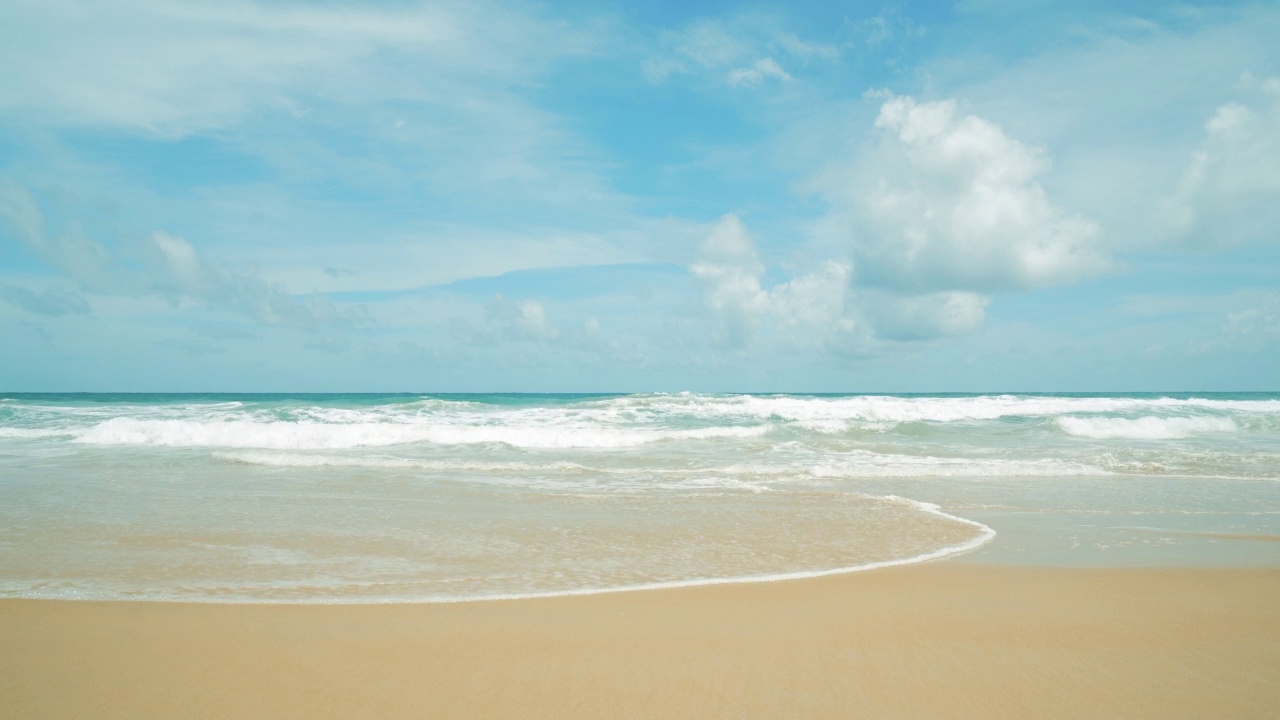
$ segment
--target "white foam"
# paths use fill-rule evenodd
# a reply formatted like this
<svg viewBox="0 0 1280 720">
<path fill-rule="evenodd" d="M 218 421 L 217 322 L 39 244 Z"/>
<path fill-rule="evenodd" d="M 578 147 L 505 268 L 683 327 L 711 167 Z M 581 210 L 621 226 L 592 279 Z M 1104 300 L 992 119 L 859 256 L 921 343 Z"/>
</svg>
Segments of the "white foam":
<svg viewBox="0 0 1280 720">
<path fill-rule="evenodd" d="M 978 535 L 967 541 L 910 557 L 828 569 L 741 576 L 673 581 L 609 587 L 501 595 L 436 597 L 420 600 L 387 600 L 365 601 L 374 604 L 395 604 L 408 602 L 447 603 L 530 599 L 574 596 L 732 584 L 749 584 L 815 578 L 922 563 L 968 553 L 990 542 L 997 534 L 994 529 L 982 523 L 946 513 L 939 506 L 896 496 L 885 496 L 880 499 L 911 505 L 922 511 L 973 527 L 978 530 Z M 332 601 L 325 604 L 347 604 L 343 601 Z"/>
<path fill-rule="evenodd" d="M 832 454 L 832 462 L 806 464 L 801 462 L 775 463 L 737 463 L 718 465 L 660 467 L 627 465 L 591 466 L 565 461 L 540 463 L 524 462 L 491 462 L 426 459 L 387 456 L 302 454 L 294 452 L 247 452 L 214 452 L 215 457 L 245 464 L 281 467 L 350 467 L 418 469 L 430 471 L 545 473 L 583 473 L 631 477 L 648 481 L 636 483 L 645 487 L 691 487 L 703 482 L 708 487 L 747 487 L 736 480 L 726 486 L 723 478 L 762 477 L 785 479 L 839 478 L 1004 477 L 1066 477 L 1111 475 L 1108 470 L 1094 465 L 1045 459 L 1027 460 L 944 458 L 858 451 Z M 664 477 L 684 478 L 680 485 L 668 485 L 654 479 Z M 752 489 L 761 488 L 756 484 L 750 484 Z"/>
<path fill-rule="evenodd" d="M 831 461 L 813 464 L 800 461 L 781 463 L 741 463 L 719 466 L 652 470 L 647 472 L 689 475 L 698 474 L 718 474 L 750 477 L 871 479 L 955 477 L 959 478 L 1012 477 L 1067 477 L 1112 475 L 1108 470 L 1091 464 L 1044 459 L 1036 460 L 1015 460 L 968 458 L 945 458 L 855 451 L 847 453 L 828 453 Z"/>
<path fill-rule="evenodd" d="M 1280 413 L 1280 400 L 1222 400 L 1199 398 L 1054 397 L 1003 395 L 963 397 L 916 397 L 870 396 L 840 397 L 682 395 L 627 396 L 599 402 L 598 406 L 619 412 L 692 416 L 705 418 L 726 417 L 773 418 L 807 423 L 814 430 L 830 431 L 841 423 L 957 422 L 1018 417 L 1045 417 L 1076 413 L 1171 411 L 1192 409 L 1252 413 Z"/>
<path fill-rule="evenodd" d="M 75 435 L 73 431 L 62 429 L 34 429 L 22 428 L 0 427 L 0 438 L 28 439 L 65 436 Z"/>
<path fill-rule="evenodd" d="M 543 426 L 525 425 L 452 425 L 399 422 L 358 422 L 339 424 L 312 421 L 268 422 L 253 420 L 202 421 L 190 420 L 142 420 L 130 418 L 114 418 L 92 426 L 78 435 L 76 442 L 100 445 L 132 445 L 272 449 L 333 449 L 388 446 L 420 442 L 442 445 L 459 445 L 499 443 L 516 447 L 546 449 L 559 448 L 602 449 L 631 447 L 667 440 L 756 437 L 771 430 L 768 425 L 713 427 L 684 430 L 637 429 L 560 425 Z"/>
<path fill-rule="evenodd" d="M 1052 460 L 1003 460 L 893 456 L 882 456 L 878 460 L 849 463 L 829 463 L 812 466 L 809 471 L 814 477 L 841 478 L 934 478 L 943 477 L 966 478 L 1011 477 L 1069 477 L 1110 475 L 1106 469 L 1087 464 Z"/>
<path fill-rule="evenodd" d="M 474 462 L 374 456 L 346 456 L 265 452 L 214 452 L 215 457 L 245 464 L 279 467 L 334 467 L 395 468 L 452 471 L 507 472 L 573 472 L 594 471 L 594 469 L 577 463 L 569 462 L 531 463 L 519 462 Z"/>
<path fill-rule="evenodd" d="M 1222 424 L 1221 414 L 1230 413 L 1243 428 L 1271 428 L 1280 424 L 1280 400 L 1214 400 L 1208 399 L 1020 396 L 934 397 L 855 396 L 851 397 L 742 396 L 681 394 L 628 396 L 551 405 L 499 406 L 473 402 L 433 400 L 362 407 L 330 407 L 318 405 L 267 407 L 238 401 L 173 405 L 17 406 L 16 428 L 0 429 L 0 437 L 50 437 L 67 434 L 91 444 L 283 449 L 327 449 L 387 446 L 421 441 L 445 445 L 500 443 L 523 448 L 625 448 L 665 440 L 694 440 L 753 437 L 784 427 L 827 436 L 852 431 L 889 432 L 902 423 L 971 423 L 1016 418 L 1056 418 L 1060 416 L 1115 414 L 1161 417 L 1177 426 L 1176 414 Z M 1089 424 L 1071 421 L 1060 425 L 1068 434 Z"/>
<path fill-rule="evenodd" d="M 1222 417 L 1166 417 L 1145 416 L 1136 418 L 1082 417 L 1063 417 L 1056 420 L 1058 427 L 1069 435 L 1097 439 L 1178 439 L 1200 434 L 1233 432 L 1239 429 L 1233 419 Z"/>
</svg>

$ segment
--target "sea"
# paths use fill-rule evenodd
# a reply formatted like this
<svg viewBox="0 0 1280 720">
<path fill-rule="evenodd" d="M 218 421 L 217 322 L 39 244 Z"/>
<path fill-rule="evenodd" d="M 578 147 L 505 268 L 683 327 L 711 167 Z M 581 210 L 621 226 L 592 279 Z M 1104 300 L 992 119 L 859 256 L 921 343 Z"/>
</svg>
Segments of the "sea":
<svg viewBox="0 0 1280 720">
<path fill-rule="evenodd" d="M 0 597 L 220 602 L 342 603 L 466 601 L 818 576 L 950 558 L 960 562 L 1066 565 L 1280 565 L 1280 393 L 837 395 L 749 394 L 0 394 Z"/>
</svg>

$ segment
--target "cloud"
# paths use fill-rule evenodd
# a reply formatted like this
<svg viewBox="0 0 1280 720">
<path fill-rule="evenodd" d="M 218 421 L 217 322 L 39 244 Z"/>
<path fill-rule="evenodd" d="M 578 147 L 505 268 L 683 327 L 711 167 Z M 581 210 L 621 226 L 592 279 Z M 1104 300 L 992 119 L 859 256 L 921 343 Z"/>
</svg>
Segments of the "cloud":
<svg viewBox="0 0 1280 720">
<path fill-rule="evenodd" d="M 34 252 L 44 262 L 79 284 L 82 289 L 92 292 L 113 292 L 119 288 L 118 277 L 130 270 L 115 262 L 106 248 L 88 238 L 77 222 L 67 222 L 60 235 L 52 236 L 47 233 L 45 219 L 35 199 L 23 186 L 9 179 L 0 178 L 0 229 Z"/>
<path fill-rule="evenodd" d="M 742 345 L 749 336 L 760 318 L 771 309 L 769 295 L 762 288 L 760 282 L 765 270 L 744 225 L 736 215 L 725 215 L 713 228 L 702 244 L 698 261 L 690 266 L 690 270 L 703 287 L 709 306 L 720 322 L 718 334 L 723 342 L 736 346 Z"/>
<path fill-rule="evenodd" d="M 534 299 L 515 300 L 496 292 L 485 305 L 482 317 L 477 321 L 454 316 L 450 324 L 450 332 L 454 340 L 464 345 L 493 348 L 518 344 L 531 353 L 523 356 L 527 361 L 537 357 L 539 362 L 554 364 L 565 351 L 577 354 L 574 362 L 605 363 L 615 368 L 623 364 L 634 364 L 643 360 L 630 343 L 607 337 L 602 331 L 602 324 L 596 317 L 588 317 L 580 321 L 563 320 L 558 324 L 551 319 L 544 303 Z M 594 309 L 578 307 L 579 312 Z"/>
<path fill-rule="evenodd" d="M 496 2 L 462 3 L 431 1 L 368 7 L 350 3 L 200 2 L 193 0 L 52 0 L 48 2 L 17 1 L 0 5 L 0 26 L 15 29 L 0 47 L 0 65 L 10 70 L 0 89 L 0 115 L 45 142 L 68 130 L 83 132 L 75 149 L 119 141 L 121 130 L 133 141 L 170 142 L 198 135 L 203 142 L 249 160 L 276 181 L 277 197 L 258 198 L 264 188 L 251 188 L 253 204 L 292 199 L 316 185 L 396 199 L 412 188 L 415 203 L 424 191 L 452 197 L 450 208 L 487 213 L 496 197 L 521 208 L 525 220 L 545 208 L 591 199 L 591 209 L 617 211 L 620 201 L 599 175 L 600 151 L 530 97 L 552 69 L 569 60 L 594 56 L 607 43 L 608 29 L 597 21 L 555 21 L 526 5 Z M 188 172 L 170 172 L 168 180 L 181 180 Z M 183 152 L 173 144 L 161 152 Z"/>
<path fill-rule="evenodd" d="M 1017 291 L 1070 283 L 1108 270 L 1112 262 L 1100 243 L 1098 224 L 1054 206 L 1037 180 L 1049 167 L 1043 152 L 1011 139 L 999 125 L 972 115 L 961 115 L 954 100 L 916 103 L 911 97 L 888 97 L 875 120 L 876 132 L 867 153 L 818 179 L 813 185 L 828 197 L 834 209 L 822 228 L 853 255 L 859 284 L 912 293 L 959 291 L 986 293 Z"/>
<path fill-rule="evenodd" d="M 753 44 L 750 39 L 723 21 L 706 19 L 693 21 L 678 31 L 668 31 L 663 34 L 663 42 L 679 60 L 695 66 L 704 68 L 719 67 L 731 64 L 753 52 Z"/>
<path fill-rule="evenodd" d="M 190 152 L 173 141 L 193 138 L 224 152 L 275 182 L 226 198 L 227 187 L 213 189 L 226 202 L 270 208 L 269 215 L 281 215 L 281 203 L 304 207 L 308 189 L 324 187 L 324 198 L 379 197 L 387 204 L 421 202 L 423 194 L 450 197 L 448 222 L 470 214 L 492 224 L 494 202 L 509 204 L 524 224 L 542 222 L 568 205 L 587 218 L 623 212 L 624 201 L 603 178 L 608 159 L 571 124 L 532 99 L 549 74 L 572 60 L 594 57 L 608 45 L 609 27 L 590 19 L 557 20 L 520 3 L 427 1 L 389 4 L 321 3 L 173 0 L 17 1 L 0 5 L 0 26 L 14 29 L 0 46 L 0 65 L 9 71 L 0 87 L 0 116 L 50 146 L 73 130 L 79 141 L 57 153 L 32 152 L 35 162 L 94 156 L 81 150 L 120 142 L 122 130 L 130 142 L 171 143 L 145 148 L 162 154 Z M 133 173 L 150 153 L 115 164 L 127 180 L 152 180 L 146 173 Z M 197 166 L 165 175 L 172 182 L 205 175 Z M 60 167 L 59 175 L 85 172 L 90 178 L 102 168 Z"/>
<path fill-rule="evenodd" d="M 1258 239 L 1275 239 L 1275 226 L 1280 222 L 1280 77 L 1258 82 L 1246 76 L 1244 84 L 1251 97 L 1247 103 L 1232 101 L 1219 106 L 1204 124 L 1205 135 L 1199 147 L 1192 152 L 1177 188 L 1157 204 L 1156 223 L 1177 240 L 1199 244 L 1223 245 Z"/>
<path fill-rule="evenodd" d="M 561 332 L 548 320 L 545 309 L 541 303 L 533 300 L 526 300 L 516 303 L 509 302 L 499 294 L 486 308 L 486 317 L 503 331 L 507 337 L 522 340 L 543 341 L 554 340 Z"/>
<path fill-rule="evenodd" d="M 963 291 L 905 294 L 853 286 L 851 265 L 828 259 L 813 270 L 767 288 L 762 285 L 766 270 L 742 221 L 733 214 L 726 215 L 713 227 L 701 247 L 698 259 L 688 268 L 701 286 L 712 321 L 711 339 L 722 345 L 741 348 L 758 341 L 772 344 L 775 349 L 819 348 L 845 355 L 863 356 L 889 350 L 895 345 L 970 333 L 982 324 L 988 299 L 981 295 Z"/>
<path fill-rule="evenodd" d="M 1280 292 L 1268 291 L 1248 298 L 1248 304 L 1223 314 L 1214 314 L 1221 319 L 1214 335 L 1203 341 L 1190 343 L 1189 351 L 1194 354 L 1222 352 L 1236 353 L 1261 351 L 1272 352 L 1280 345 Z M 1200 299 L 1199 306 L 1209 304 Z"/>
<path fill-rule="evenodd" d="M 898 64 L 911 44 L 926 34 L 926 28 L 917 24 L 896 6 L 886 5 L 877 15 L 859 20 L 850 26 L 850 38 L 853 44 L 864 52 L 881 54 L 886 63 L 891 65 Z"/>
<path fill-rule="evenodd" d="M 840 48 L 834 45 L 802 40 L 797 35 L 790 33 L 780 33 L 773 38 L 773 42 L 788 54 L 802 60 L 821 60 L 831 62 L 839 60 L 841 54 Z"/>
<path fill-rule="evenodd" d="M 1061 29 L 1052 31 L 1041 13 L 1017 13 L 1018 33 L 1029 39 L 1044 31 L 1064 42 L 1041 41 L 1035 53 L 1023 53 L 1000 44 L 1011 32 L 1003 22 L 1011 5 L 992 16 L 961 14 L 971 47 L 987 47 L 995 54 L 960 52 L 936 55 L 913 69 L 931 90 L 962 99 L 977 115 L 999 123 L 1009 134 L 1030 145 L 1052 148 L 1055 168 L 1040 180 L 1056 203 L 1095 220 L 1107 231 L 1103 242 L 1117 254 L 1164 252 L 1172 249 L 1211 248 L 1252 236 L 1266 223 L 1252 223 L 1253 214 L 1229 211 L 1224 203 L 1208 218 L 1209 198 L 1177 190 L 1210 138 L 1204 126 L 1221 106 L 1236 102 L 1257 114 L 1268 104 L 1259 79 L 1280 73 L 1274 45 L 1280 33 L 1280 9 L 1272 2 L 1207 6 L 1180 5 L 1145 9 L 1138 24 L 1128 12 L 1101 11 L 1080 24 L 1079 8 L 1064 4 L 1047 9 L 1060 20 Z M 954 36 L 955 29 L 939 26 L 930 43 Z M 1192 198 L 1190 223 L 1180 225 L 1184 200 Z"/>
<path fill-rule="evenodd" d="M 515 9 L 487 3 L 460 4 L 425 2 L 376 9 L 339 4 L 266 3 L 243 0 L 209 3 L 186 0 L 13 0 L 0 9 L 0 24 L 19 29 L 0 48 L 0 63 L 10 71 L 0 91 L 0 109 L 36 114 L 43 123 L 59 126 L 107 125 L 147 129 L 171 136 L 216 127 L 265 107 L 306 113 L 299 98 L 321 96 L 330 100 L 409 99 L 448 93 L 448 85 L 478 77 L 520 80 L 549 59 L 586 52 L 593 42 L 590 35 Z M 390 57 L 401 63 L 423 63 L 429 82 L 408 83 L 402 75 L 375 72 Z"/>
<path fill-rule="evenodd" d="M 335 355 L 344 353 L 351 348 L 351 343 L 346 337 L 338 335 L 316 336 L 304 341 L 303 346 L 308 349 Z"/>
<path fill-rule="evenodd" d="M 298 297 L 249 273 L 237 272 L 209 263 L 186 239 L 161 231 L 113 249 L 87 235 L 76 222 L 68 222 L 60 234 L 50 234 L 36 200 L 25 188 L 13 181 L 0 181 L 0 227 L 52 269 L 75 283 L 86 293 L 113 296 L 160 296 L 175 304 L 185 301 L 194 301 L 247 316 L 262 324 L 301 327 L 341 327 L 362 324 L 365 319 L 356 312 L 338 309 L 322 294 Z M 22 290 L 5 297 L 19 304 L 73 311 L 81 305 L 64 294 L 37 296 Z"/>
<path fill-rule="evenodd" d="M 924 341 L 973 333 L 981 327 L 992 295 L 1066 284 L 1103 273 L 1113 265 L 1095 222 L 1054 205 L 1039 182 L 1050 166 L 1044 152 L 1019 142 L 990 120 L 960 113 L 956 101 L 919 102 L 909 97 L 886 96 L 861 151 L 840 158 L 808 185 L 828 199 L 832 210 L 815 228 L 831 256 L 819 269 L 767 290 L 757 285 L 763 269 L 744 260 L 735 266 L 722 262 L 716 274 L 694 266 L 695 275 L 715 283 L 706 297 L 734 339 L 764 325 L 785 328 L 790 318 L 807 317 L 793 338 L 809 338 L 837 353 L 856 357 L 883 353 Z"/>
<path fill-rule="evenodd" d="M 775 322 L 781 336 L 793 344 L 807 342 L 812 339 L 847 333 L 858 328 L 863 322 L 856 317 L 856 297 L 850 284 L 851 266 L 828 259 L 811 272 L 800 274 L 770 289 L 768 296 Z"/>
<path fill-rule="evenodd" d="M 1224 335 L 1242 339 L 1263 339 L 1280 340 L 1280 293 L 1272 293 L 1259 304 L 1241 311 L 1228 314 L 1223 329 Z"/>
<path fill-rule="evenodd" d="M 919 295 L 897 296 L 876 293 L 866 293 L 862 307 L 869 320 L 877 330 L 878 337 L 899 341 L 914 341 L 969 334 L 979 328 L 985 319 L 985 308 L 990 303 L 987 297 L 972 292 L 938 292 Z"/>
<path fill-rule="evenodd" d="M 363 290 L 415 286 L 560 263 L 617 262 L 649 257 L 629 235 L 649 233 L 633 199 L 612 187 L 619 160 L 589 136 L 582 123 L 565 117 L 578 103 L 545 102 L 541 94 L 575 79 L 571 65 L 613 49 L 614 27 L 581 12 L 516 2 L 428 0 L 398 3 L 154 0 L 17 0 L 0 4 L 0 27 L 11 28 L 0 48 L 6 79 L 0 86 L 0 115 L 13 132 L 9 167 L 0 169 L 34 189 L 57 185 L 115 206 L 113 220 L 134 223 L 142 230 L 175 229 L 174 217 L 192 242 L 216 241 L 224 258 L 261 268 L 262 275 L 296 290 Z M 91 236 L 102 237 L 101 217 L 81 216 Z"/>
<path fill-rule="evenodd" d="M 253 318 L 262 324 L 301 327 L 342 327 L 362 324 L 365 319 L 351 312 L 340 310 L 323 295 L 316 293 L 300 297 L 289 294 L 282 288 L 249 274 L 233 272 L 206 262 L 187 240 L 158 230 L 150 237 L 161 261 L 151 265 L 163 269 L 152 277 L 151 290 L 174 300 L 191 299 L 202 301 L 212 306 L 234 310 Z"/>
<path fill-rule="evenodd" d="M 52 317 L 75 314 L 89 314 L 91 309 L 84 297 L 73 291 L 61 288 L 52 288 L 42 291 L 34 291 L 19 287 L 5 285 L 0 287 L 0 296 L 11 303 L 32 313 Z"/>
<path fill-rule="evenodd" d="M 733 69 L 727 76 L 727 82 L 732 87 L 758 87 L 766 80 L 771 78 L 783 81 L 790 81 L 794 79 L 791 75 L 784 70 L 771 58 L 764 58 L 757 61 L 749 67 Z"/>
<path fill-rule="evenodd" d="M 782 22 L 779 18 L 759 13 L 746 13 L 730 17 L 697 19 L 680 28 L 664 31 L 658 38 L 659 50 L 641 63 L 642 73 L 650 83 L 659 83 L 674 75 L 705 73 L 721 76 L 730 87 L 758 87 L 768 80 L 790 81 L 794 79 L 777 58 L 784 57 L 797 64 L 807 64 L 815 61 L 834 62 L 840 58 L 840 50 L 836 46 L 805 40 L 793 33 L 782 30 Z"/>
<path fill-rule="evenodd" d="M 29 336 L 33 336 L 38 343 L 44 347 L 51 350 L 55 348 L 56 344 L 53 335 L 40 325 L 29 321 L 24 321 L 19 325 Z"/>
<path fill-rule="evenodd" d="M 256 335 L 242 328 L 226 324 L 205 322 L 197 325 L 193 328 L 200 336 L 216 340 L 248 340 L 257 339 Z"/>
<path fill-rule="evenodd" d="M 154 347 L 161 349 L 176 351 L 194 357 L 202 357 L 224 355 L 228 354 L 228 349 L 219 345 L 209 343 L 168 338 L 164 338 L 154 342 Z"/>
<path fill-rule="evenodd" d="M 513 341 L 550 342 L 560 337 L 560 331 L 548 318 L 545 308 L 540 302 L 528 299 L 517 302 L 508 299 L 497 292 L 484 307 L 484 326 L 476 327 L 466 323 L 455 326 L 455 336 L 474 344 L 490 344 Z"/>
</svg>

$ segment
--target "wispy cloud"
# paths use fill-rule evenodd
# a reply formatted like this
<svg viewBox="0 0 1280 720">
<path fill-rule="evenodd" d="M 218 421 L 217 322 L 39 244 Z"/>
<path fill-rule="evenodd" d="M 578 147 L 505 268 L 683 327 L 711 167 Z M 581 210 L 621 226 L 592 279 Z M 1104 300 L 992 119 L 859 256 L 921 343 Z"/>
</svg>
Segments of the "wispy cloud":
<svg viewBox="0 0 1280 720">
<path fill-rule="evenodd" d="M 767 80 L 772 79 L 783 81 L 790 81 L 794 79 L 791 75 L 784 70 L 771 58 L 764 58 L 757 61 L 748 67 L 734 69 L 728 74 L 727 79 L 728 84 L 733 87 L 756 87 Z"/>
<path fill-rule="evenodd" d="M 88 314 L 92 311 L 89 304 L 79 293 L 63 288 L 51 288 L 41 291 L 35 291 L 20 287 L 5 285 L 0 285 L 0 297 L 23 309 L 36 314 L 52 317 L 79 314 Z"/>
<path fill-rule="evenodd" d="M 784 20 L 775 16 L 748 13 L 724 18 L 705 18 L 692 21 L 680 28 L 667 30 L 659 36 L 659 50 L 643 61 L 641 68 L 646 79 L 657 84 L 672 76 L 696 74 L 708 74 L 721 77 L 731 87 L 759 87 L 767 80 L 789 81 L 795 78 L 782 64 L 787 61 L 802 65 L 814 62 L 834 62 L 840 58 L 840 49 L 836 46 L 802 38 L 786 30 Z"/>
<path fill-rule="evenodd" d="M 886 5 L 876 15 L 851 21 L 848 27 L 851 44 L 862 53 L 876 55 L 891 65 L 901 62 L 911 45 L 926 34 L 927 29 L 915 21 L 897 5 Z"/>
<path fill-rule="evenodd" d="M 1259 81 L 1247 76 L 1242 84 L 1250 96 L 1247 104 L 1233 100 L 1218 107 L 1204 124 L 1205 136 L 1199 148 L 1193 151 L 1176 189 L 1156 205 L 1155 223 L 1180 240 L 1201 244 L 1229 245 L 1252 240 L 1270 240 L 1280 219 L 1280 77 Z"/>
<path fill-rule="evenodd" d="M 76 223 L 70 221 L 61 233 L 50 233 L 34 197 L 15 181 L 0 182 L 0 226 L 10 238 L 34 252 L 49 269 L 76 283 L 83 292 L 101 295 L 162 297 L 174 303 L 194 301 L 247 316 L 262 324 L 300 327 L 353 326 L 366 321 L 358 310 L 340 309 L 320 294 L 297 297 L 251 274 L 229 270 L 206 261 L 189 241 L 161 230 L 114 249 L 94 239 Z M 6 298 L 34 312 L 51 315 L 89 311 L 84 298 L 62 291 L 40 294 L 10 288 L 5 294 Z"/>
<path fill-rule="evenodd" d="M 417 3 L 388 8 L 233 1 L 208 4 L 188 0 L 14 1 L 0 13 L 9 27 L 20 27 L 0 49 L 0 62 L 9 69 L 9 79 L 0 90 L 0 109 L 37 114 L 43 122 L 69 126 L 110 125 L 140 128 L 171 135 L 223 125 L 258 111 L 313 112 L 311 101 L 322 97 L 340 102 L 366 102 L 377 99 L 442 100 L 460 84 L 479 77 L 510 84 L 528 80 L 537 67 L 554 57 L 588 52 L 592 37 L 508 6 L 488 3 Z M 422 74 L 378 72 L 390 63 L 420 67 Z"/>
</svg>

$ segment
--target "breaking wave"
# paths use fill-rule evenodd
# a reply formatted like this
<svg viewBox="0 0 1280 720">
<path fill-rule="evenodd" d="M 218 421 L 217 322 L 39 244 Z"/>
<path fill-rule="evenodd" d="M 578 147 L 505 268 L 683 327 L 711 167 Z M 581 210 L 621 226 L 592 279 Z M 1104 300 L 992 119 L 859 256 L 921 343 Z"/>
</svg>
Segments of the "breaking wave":
<svg viewBox="0 0 1280 720">
<path fill-rule="evenodd" d="M 1063 417 L 1056 420 L 1057 426 L 1069 435 L 1095 439 L 1129 439 L 1148 440 L 1179 439 L 1207 433 L 1228 433 L 1238 430 L 1237 424 L 1229 418 L 1219 417 L 1163 417 L 1145 416 L 1136 418 L 1082 417 Z"/>
<path fill-rule="evenodd" d="M 312 421 L 284 422 L 161 420 L 140 420 L 129 418 L 116 418 L 96 425 L 77 435 L 76 442 L 101 445 L 147 445 L 175 447 L 253 448 L 264 449 L 332 449 L 388 446 L 422 442 L 444 445 L 502 444 L 520 448 L 553 449 L 627 448 L 667 440 L 698 440 L 755 437 L 769 432 L 769 426 L 739 427 L 711 427 L 679 430 L 631 429 L 580 426 L 574 427 L 539 426 L 458 425 L 381 422 L 327 423 Z"/>
<path fill-rule="evenodd" d="M 0 595 L 289 602 L 366 602 L 514 597 L 805 577 L 927 560 L 977 548 L 995 532 L 978 520 L 1008 519 L 1001 511 L 1058 513 L 1074 534 L 1080 513 L 1207 512 L 1257 533 L 1275 533 L 1254 515 L 1278 512 L 1280 471 L 1280 395 L 1142 396 L 837 396 L 646 394 L 623 396 L 19 396 L 0 404 L 0 541 L 17 550 L 0 554 Z"/>
</svg>

